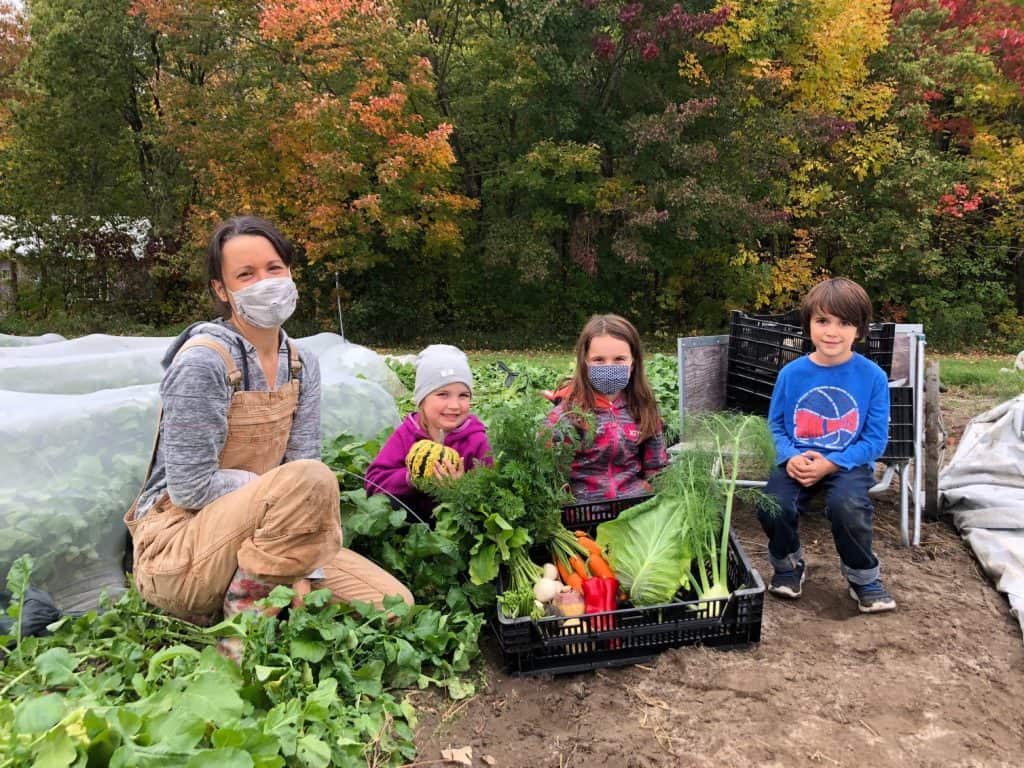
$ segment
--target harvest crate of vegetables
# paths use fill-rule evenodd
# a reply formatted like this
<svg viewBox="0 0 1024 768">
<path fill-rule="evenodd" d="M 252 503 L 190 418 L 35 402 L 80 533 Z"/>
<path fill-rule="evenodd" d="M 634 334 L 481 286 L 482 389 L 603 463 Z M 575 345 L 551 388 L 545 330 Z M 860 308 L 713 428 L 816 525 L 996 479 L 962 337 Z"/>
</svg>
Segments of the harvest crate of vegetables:
<svg viewBox="0 0 1024 768">
<path fill-rule="evenodd" d="M 546 616 L 536 619 L 526 616 L 510 619 L 498 607 L 494 626 L 507 670 L 512 674 L 571 673 L 609 666 L 625 665 L 644 662 L 666 649 L 693 644 L 725 648 L 745 646 L 759 641 L 765 588 L 763 582 L 730 530 L 724 576 L 727 587 L 722 597 L 697 595 L 701 575 L 694 572 L 688 585 L 663 602 L 640 606 L 628 599 L 620 602 L 615 610 L 571 616 Z M 655 501 L 650 495 L 603 503 L 570 505 L 563 509 L 563 519 L 567 526 L 593 532 L 599 523 L 614 519 L 621 512 L 634 506 Z M 504 592 L 509 575 L 504 571 L 499 578 L 499 592 Z M 534 551 L 534 560 L 544 557 L 543 551 Z M 711 578 L 705 569 L 704 578 Z"/>
</svg>

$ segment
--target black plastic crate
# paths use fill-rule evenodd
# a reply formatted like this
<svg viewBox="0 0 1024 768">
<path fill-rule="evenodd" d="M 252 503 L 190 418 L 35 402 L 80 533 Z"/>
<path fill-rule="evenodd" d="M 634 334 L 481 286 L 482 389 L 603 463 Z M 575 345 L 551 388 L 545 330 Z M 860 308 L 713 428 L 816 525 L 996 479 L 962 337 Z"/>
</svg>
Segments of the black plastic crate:
<svg viewBox="0 0 1024 768">
<path fill-rule="evenodd" d="M 727 353 L 726 404 L 727 408 L 766 416 L 772 392 L 779 372 L 785 365 L 810 351 L 810 340 L 805 338 L 800 323 L 798 311 L 783 315 L 751 315 L 735 310 L 731 312 L 729 340 Z"/>
<path fill-rule="evenodd" d="M 915 423 L 915 413 L 914 388 L 910 386 L 890 387 L 890 403 L 889 440 L 881 461 L 888 461 L 914 458 Z"/>
<path fill-rule="evenodd" d="M 724 648 L 745 646 L 760 641 L 765 586 L 734 535 L 730 532 L 730 543 L 727 578 L 732 594 L 727 600 L 698 600 L 692 595 L 679 594 L 674 601 L 656 606 L 620 608 L 616 611 L 572 617 L 548 617 L 535 621 L 527 617 L 507 619 L 497 607 L 493 624 L 503 654 L 506 670 L 513 675 L 540 674 L 561 674 L 643 662 L 670 648 L 693 644 Z M 651 497 L 643 496 L 595 504 L 578 504 L 565 508 L 563 518 L 569 527 L 593 529 L 597 523 L 614 518 L 620 511 Z M 499 593 L 503 585 L 499 575 Z"/>
<path fill-rule="evenodd" d="M 631 497 L 622 497 L 609 500 L 571 504 L 562 507 L 562 520 L 564 525 L 571 530 L 575 528 L 585 527 L 591 528 L 602 522 L 615 519 L 624 510 L 652 498 L 653 494 L 649 493 Z"/>
<path fill-rule="evenodd" d="M 870 324 L 867 340 L 856 343 L 854 349 L 875 362 L 886 374 L 887 378 L 891 376 L 895 338 L 895 324 L 891 323 Z"/>
</svg>

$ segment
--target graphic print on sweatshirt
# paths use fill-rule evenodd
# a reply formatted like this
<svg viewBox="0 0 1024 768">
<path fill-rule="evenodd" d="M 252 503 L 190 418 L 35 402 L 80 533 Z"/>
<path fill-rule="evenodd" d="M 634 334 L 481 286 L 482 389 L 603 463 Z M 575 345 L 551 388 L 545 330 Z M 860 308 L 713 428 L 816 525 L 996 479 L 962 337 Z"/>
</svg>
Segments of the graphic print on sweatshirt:
<svg viewBox="0 0 1024 768">
<path fill-rule="evenodd" d="M 846 390 L 832 386 L 821 386 L 810 390 L 800 398 L 796 404 L 794 415 L 794 438 L 801 443 L 835 450 L 844 448 L 854 439 L 860 424 L 859 411 L 856 401 Z"/>
</svg>

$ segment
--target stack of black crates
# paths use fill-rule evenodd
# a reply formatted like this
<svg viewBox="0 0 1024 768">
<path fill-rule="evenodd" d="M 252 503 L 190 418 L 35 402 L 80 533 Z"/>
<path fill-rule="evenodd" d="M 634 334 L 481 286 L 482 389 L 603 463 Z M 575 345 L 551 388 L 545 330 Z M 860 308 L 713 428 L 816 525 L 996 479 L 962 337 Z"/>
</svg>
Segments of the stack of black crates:
<svg viewBox="0 0 1024 768">
<path fill-rule="evenodd" d="M 726 384 L 726 404 L 729 409 L 758 414 L 767 415 L 772 393 L 779 371 L 788 363 L 814 350 L 811 341 L 804 333 L 799 311 L 795 310 L 783 315 L 752 315 L 737 310 L 731 313 Z M 882 461 L 901 461 L 914 457 L 914 390 L 912 386 L 890 386 L 890 410 L 889 441 Z M 891 377 L 896 326 L 890 322 L 870 325 L 867 339 L 860 341 L 854 348 L 876 363 Z"/>
</svg>

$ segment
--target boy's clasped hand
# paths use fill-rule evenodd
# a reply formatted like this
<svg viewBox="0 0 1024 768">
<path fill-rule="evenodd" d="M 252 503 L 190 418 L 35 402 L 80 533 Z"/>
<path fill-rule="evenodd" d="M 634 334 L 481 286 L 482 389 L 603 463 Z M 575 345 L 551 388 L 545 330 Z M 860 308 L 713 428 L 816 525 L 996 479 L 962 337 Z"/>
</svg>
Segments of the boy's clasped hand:
<svg viewBox="0 0 1024 768">
<path fill-rule="evenodd" d="M 789 476 L 805 487 L 811 487 L 823 478 L 837 470 L 838 466 L 818 452 L 813 450 L 808 450 L 789 459 L 786 464 L 786 471 Z"/>
</svg>

